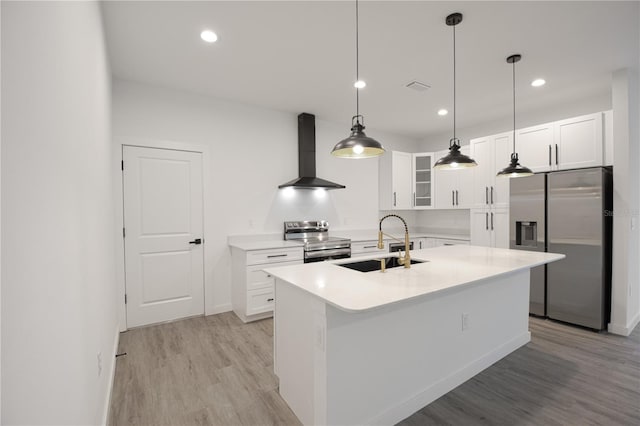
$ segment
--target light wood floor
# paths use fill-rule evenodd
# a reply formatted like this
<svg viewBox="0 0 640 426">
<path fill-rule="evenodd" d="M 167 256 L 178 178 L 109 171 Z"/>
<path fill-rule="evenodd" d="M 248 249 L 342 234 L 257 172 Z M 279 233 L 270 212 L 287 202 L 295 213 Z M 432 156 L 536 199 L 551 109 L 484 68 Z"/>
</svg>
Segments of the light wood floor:
<svg viewBox="0 0 640 426">
<path fill-rule="evenodd" d="M 110 417 L 110 425 L 299 425 L 297 419 L 277 392 L 277 380 L 272 371 L 272 319 L 244 325 L 232 312 L 128 331 L 120 336 L 120 352 L 127 352 L 126 356 L 118 357 Z M 588 331 L 552 322 L 531 318 L 532 341 L 451 392 L 404 420 L 401 425 L 640 425 L 640 327 L 628 338 Z"/>
</svg>

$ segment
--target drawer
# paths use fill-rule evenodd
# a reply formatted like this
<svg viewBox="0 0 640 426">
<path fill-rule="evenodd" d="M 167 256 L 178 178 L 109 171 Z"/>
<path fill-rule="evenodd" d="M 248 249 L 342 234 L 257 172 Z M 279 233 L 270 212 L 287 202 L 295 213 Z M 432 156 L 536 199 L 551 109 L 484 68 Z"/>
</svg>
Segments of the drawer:
<svg viewBox="0 0 640 426">
<path fill-rule="evenodd" d="M 354 243 L 352 242 L 351 246 L 352 254 L 366 253 L 387 252 L 387 249 L 377 249 L 377 240 L 373 240 L 371 241 L 356 242 Z"/>
<path fill-rule="evenodd" d="M 274 282 L 274 277 L 262 270 L 267 267 L 271 267 L 276 266 L 278 267 L 283 266 L 294 265 L 304 263 L 300 260 L 285 262 L 280 262 L 273 265 L 267 264 L 247 266 L 247 290 L 250 290 L 269 286 L 273 286 Z"/>
<path fill-rule="evenodd" d="M 263 271 L 264 265 L 255 265 L 247 267 L 247 290 L 250 290 L 264 287 L 273 286 L 274 282 L 274 277 L 267 273 Z"/>
<path fill-rule="evenodd" d="M 286 262 L 298 260 L 303 260 L 303 247 L 295 248 L 277 249 L 255 250 L 247 252 L 247 265 L 253 265 Z"/>
<path fill-rule="evenodd" d="M 262 313 L 272 311 L 274 306 L 274 293 L 273 286 L 270 287 L 256 290 L 249 290 L 247 293 L 247 306 L 246 313 L 248 316 Z"/>
</svg>

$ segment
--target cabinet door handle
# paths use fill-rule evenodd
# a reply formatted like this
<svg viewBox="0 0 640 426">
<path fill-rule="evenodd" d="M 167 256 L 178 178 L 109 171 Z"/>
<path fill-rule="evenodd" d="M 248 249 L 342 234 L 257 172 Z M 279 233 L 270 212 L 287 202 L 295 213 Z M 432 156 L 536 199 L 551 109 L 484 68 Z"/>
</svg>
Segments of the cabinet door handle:
<svg viewBox="0 0 640 426">
<path fill-rule="evenodd" d="M 551 145 L 548 146 L 548 150 L 549 166 L 553 165 L 552 164 L 552 157 L 551 159 L 552 153 L 552 149 Z"/>
<path fill-rule="evenodd" d="M 370 246 L 364 246 L 362 247 L 366 249 L 369 248 L 377 248 L 377 245 L 372 245 Z"/>
<path fill-rule="evenodd" d="M 455 193 L 456 205 L 459 205 L 458 192 L 458 190 L 455 190 Z"/>
<path fill-rule="evenodd" d="M 495 187 L 491 186 L 491 190 L 490 203 L 492 206 L 494 203 L 494 188 Z"/>
<path fill-rule="evenodd" d="M 413 195 L 414 195 L 413 205 L 415 208 L 416 204 L 416 194 L 414 191 Z"/>
<path fill-rule="evenodd" d="M 555 155 L 556 159 L 555 159 L 556 161 L 555 162 L 557 166 L 559 164 L 558 151 L 558 144 L 555 144 Z"/>
<path fill-rule="evenodd" d="M 267 258 L 273 258 L 286 257 L 289 255 L 287 254 L 279 254 L 277 255 L 267 255 Z"/>
<path fill-rule="evenodd" d="M 489 230 L 488 217 L 488 213 L 485 213 L 485 226 L 486 230 Z"/>
<path fill-rule="evenodd" d="M 485 204 L 488 205 L 489 203 L 488 191 L 488 187 L 485 187 Z"/>
<path fill-rule="evenodd" d="M 455 206 L 455 191 L 452 190 L 452 206 Z"/>
<path fill-rule="evenodd" d="M 395 208 L 397 199 L 396 197 L 396 193 L 394 190 L 393 196 L 394 198 L 393 205 Z"/>
<path fill-rule="evenodd" d="M 494 228 L 494 214 L 492 211 L 491 216 L 491 229 L 493 232 Z"/>
<path fill-rule="evenodd" d="M 270 302 L 274 301 L 274 298 L 268 298 L 267 301 Z"/>
</svg>

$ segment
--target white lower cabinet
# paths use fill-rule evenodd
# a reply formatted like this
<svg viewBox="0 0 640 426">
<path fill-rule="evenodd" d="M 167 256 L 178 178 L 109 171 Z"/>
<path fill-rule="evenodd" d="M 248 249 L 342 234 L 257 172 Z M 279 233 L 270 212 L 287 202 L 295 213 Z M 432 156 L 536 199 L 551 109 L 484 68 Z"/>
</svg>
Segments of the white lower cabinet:
<svg viewBox="0 0 640 426">
<path fill-rule="evenodd" d="M 283 266 L 299 264 L 303 263 L 303 248 L 289 248 L 254 250 L 244 250 L 233 247 L 232 252 L 232 309 L 243 322 L 248 322 L 272 316 L 275 298 L 274 291 L 274 278 L 263 269 L 274 266 Z"/>
<path fill-rule="evenodd" d="M 471 243 L 467 240 L 448 239 L 436 238 L 435 238 L 433 243 L 433 247 L 445 246 L 450 245 L 468 245 Z"/>
<path fill-rule="evenodd" d="M 471 244 L 480 246 L 500 248 L 509 248 L 509 214 L 508 209 L 473 209 L 471 212 Z"/>
</svg>

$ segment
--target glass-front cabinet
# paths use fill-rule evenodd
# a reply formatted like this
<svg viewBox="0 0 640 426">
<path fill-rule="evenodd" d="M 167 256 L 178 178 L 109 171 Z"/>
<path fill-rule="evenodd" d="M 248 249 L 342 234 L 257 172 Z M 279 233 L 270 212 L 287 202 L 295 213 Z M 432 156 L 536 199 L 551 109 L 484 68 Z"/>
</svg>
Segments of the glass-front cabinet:
<svg viewBox="0 0 640 426">
<path fill-rule="evenodd" d="M 413 207 L 417 209 L 426 209 L 434 207 L 434 197 L 433 199 L 434 190 L 433 169 L 434 157 L 433 153 L 415 153 L 413 156 Z"/>
</svg>

